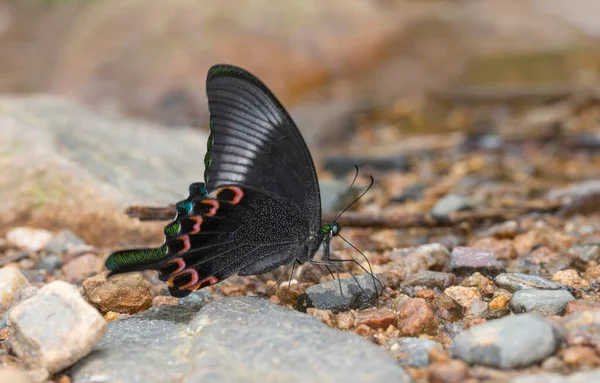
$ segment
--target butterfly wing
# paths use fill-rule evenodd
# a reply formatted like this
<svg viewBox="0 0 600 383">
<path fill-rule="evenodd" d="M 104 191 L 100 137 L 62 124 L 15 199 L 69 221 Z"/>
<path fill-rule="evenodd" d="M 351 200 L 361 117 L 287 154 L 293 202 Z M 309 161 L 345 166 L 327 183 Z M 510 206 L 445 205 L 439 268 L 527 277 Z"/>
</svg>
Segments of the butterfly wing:
<svg viewBox="0 0 600 383">
<path fill-rule="evenodd" d="M 177 204 L 177 215 L 174 221 L 165 228 L 165 245 L 156 249 L 135 249 L 116 252 L 105 263 L 113 273 L 156 268 L 161 279 L 168 282 L 171 296 L 184 296 L 195 290 L 218 282 L 236 273 L 243 275 L 260 274 L 297 259 L 303 259 L 312 248 L 307 247 L 307 237 L 320 226 L 321 214 L 319 188 L 313 162 L 302 136 L 285 110 L 264 84 L 244 70 L 233 66 L 217 65 L 210 69 L 207 80 L 211 130 L 205 160 L 205 183 L 191 184 L 189 197 Z"/>
</svg>

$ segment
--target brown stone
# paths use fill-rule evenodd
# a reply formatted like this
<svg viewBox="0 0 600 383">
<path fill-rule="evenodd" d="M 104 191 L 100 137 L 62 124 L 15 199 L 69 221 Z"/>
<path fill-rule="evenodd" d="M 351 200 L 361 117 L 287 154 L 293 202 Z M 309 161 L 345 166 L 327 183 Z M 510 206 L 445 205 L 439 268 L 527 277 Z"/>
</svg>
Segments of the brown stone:
<svg viewBox="0 0 600 383">
<path fill-rule="evenodd" d="M 355 330 L 354 330 L 356 334 L 363 337 L 367 337 L 372 336 L 375 332 L 376 331 L 366 325 L 359 325 L 361 326 L 357 326 Z"/>
<path fill-rule="evenodd" d="M 479 272 L 475 272 L 475 273 L 467 277 L 462 281 L 461 286 L 468 287 L 473 287 L 477 288 L 482 295 L 490 296 L 494 294 L 495 288 L 494 283 L 489 279 L 484 276 Z"/>
<path fill-rule="evenodd" d="M 63 266 L 62 269 L 66 280 L 71 283 L 80 283 L 90 276 L 98 273 L 103 269 L 103 263 L 99 257 L 91 253 L 86 253 L 72 260 Z"/>
<path fill-rule="evenodd" d="M 590 267 L 585 271 L 584 275 L 584 279 L 591 283 L 599 280 L 600 278 L 600 265 L 596 265 L 591 267 Z"/>
<path fill-rule="evenodd" d="M 588 367 L 596 367 L 600 365 L 600 359 L 593 348 L 589 347 L 581 346 L 576 346 L 563 349 L 560 354 L 566 366 L 577 368 Z"/>
<path fill-rule="evenodd" d="M 109 311 L 104 316 L 105 320 L 108 322 L 118 319 L 121 315 L 120 313 Z"/>
<path fill-rule="evenodd" d="M 494 252 L 489 250 L 466 247 L 455 247 L 452 252 L 451 257 L 450 269 L 458 275 L 469 275 L 477 271 L 478 271 L 486 275 L 496 275 L 500 273 L 504 270 L 504 265 L 498 261 Z"/>
<path fill-rule="evenodd" d="M 437 317 L 444 321 L 449 322 L 454 322 L 460 320 L 462 317 L 462 307 L 454 300 L 450 297 L 444 294 L 438 294 L 432 299 L 431 303 L 431 307 Z"/>
<path fill-rule="evenodd" d="M 507 297 L 503 295 L 500 295 L 495 298 L 489 303 L 489 308 L 492 310 L 500 309 L 506 307 L 506 304 L 511 300 Z"/>
<path fill-rule="evenodd" d="M 411 298 L 404 302 L 399 309 L 398 318 L 398 328 L 403 336 L 416 336 L 422 333 L 433 334 L 437 333 L 437 320 L 432 310 L 424 300 L 417 298 Z"/>
<path fill-rule="evenodd" d="M 478 289 L 474 287 L 453 286 L 446 289 L 443 293 L 450 297 L 463 307 L 463 308 L 468 309 L 476 298 L 481 301 L 482 297 Z"/>
<path fill-rule="evenodd" d="M 322 321 L 322 322 L 328 326 L 333 328 L 336 327 L 336 318 L 334 313 L 329 310 L 322 310 L 315 308 L 308 308 L 307 310 L 307 314 L 311 316 L 315 317 Z"/>
<path fill-rule="evenodd" d="M 430 289 L 426 289 L 422 290 L 417 290 L 416 294 L 414 295 L 418 298 L 422 298 L 426 300 L 430 300 L 434 298 L 435 296 L 435 291 Z"/>
<path fill-rule="evenodd" d="M 346 312 L 338 314 L 337 321 L 337 328 L 341 330 L 349 330 L 353 328 L 355 324 L 354 319 L 354 317 L 349 313 Z"/>
<path fill-rule="evenodd" d="M 472 244 L 471 247 L 475 248 L 488 250 L 494 252 L 497 259 L 505 260 L 509 260 L 514 259 L 518 256 L 517 252 L 511 240 L 507 239 L 486 238 L 482 238 Z"/>
<path fill-rule="evenodd" d="M 457 360 L 452 360 L 447 363 L 434 363 L 429 368 L 429 381 L 432 383 L 463 383 L 469 378 L 469 371 L 467 366 L 464 362 Z"/>
<path fill-rule="evenodd" d="M 177 306 L 179 305 L 179 301 L 176 297 L 161 295 L 157 296 L 155 296 L 152 301 L 152 306 L 161 306 L 165 305 L 172 306 Z"/>
<path fill-rule="evenodd" d="M 574 300 L 567 303 L 565 314 L 566 315 L 576 312 L 583 311 L 600 311 L 600 302 L 597 302 L 578 299 L 580 300 Z"/>
<path fill-rule="evenodd" d="M 580 277 L 578 271 L 571 269 L 566 270 L 562 270 L 557 272 L 552 275 L 552 280 L 567 286 L 578 289 L 586 287 L 589 287 L 589 283 L 585 280 Z"/>
<path fill-rule="evenodd" d="M 397 324 L 397 319 L 396 314 L 388 309 L 384 308 L 380 308 L 378 309 L 369 309 L 361 311 L 356 314 L 356 318 L 355 322 L 358 326 L 364 324 L 371 328 L 376 329 L 387 329 L 391 325 Z"/>
<path fill-rule="evenodd" d="M 86 279 L 83 284 L 83 288 L 84 296 L 88 302 L 94 306 L 103 314 L 112 311 L 120 313 L 131 314 L 143 311 L 152 306 L 152 300 L 149 285 L 141 273 L 134 273 L 118 274 L 108 279 L 105 279 L 109 272 L 105 272 L 96 276 Z"/>
</svg>

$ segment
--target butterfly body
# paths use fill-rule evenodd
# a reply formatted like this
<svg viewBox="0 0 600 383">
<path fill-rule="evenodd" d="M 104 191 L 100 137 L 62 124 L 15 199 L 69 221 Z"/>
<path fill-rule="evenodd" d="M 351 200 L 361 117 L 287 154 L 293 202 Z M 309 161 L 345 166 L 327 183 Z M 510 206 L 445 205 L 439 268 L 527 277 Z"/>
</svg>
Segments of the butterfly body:
<svg viewBox="0 0 600 383">
<path fill-rule="evenodd" d="M 227 65 L 216 65 L 209 70 L 207 78 L 207 92 L 210 114 L 210 133 L 204 158 L 204 182 L 190 184 L 188 198 L 176 204 L 177 213 L 174 221 L 165 227 L 165 244 L 159 248 L 122 250 L 112 254 L 106 262 L 106 267 L 114 273 L 151 269 L 157 270 L 160 278 L 168 283 L 171 295 L 180 297 L 198 289 L 214 284 L 232 275 L 252 275 L 265 273 L 280 266 L 311 261 L 322 243 L 328 252 L 330 238 L 339 232 L 339 224 L 321 226 L 321 207 L 318 181 L 312 159 L 301 134 L 284 108 L 268 89 L 257 78 L 240 68 Z"/>
</svg>

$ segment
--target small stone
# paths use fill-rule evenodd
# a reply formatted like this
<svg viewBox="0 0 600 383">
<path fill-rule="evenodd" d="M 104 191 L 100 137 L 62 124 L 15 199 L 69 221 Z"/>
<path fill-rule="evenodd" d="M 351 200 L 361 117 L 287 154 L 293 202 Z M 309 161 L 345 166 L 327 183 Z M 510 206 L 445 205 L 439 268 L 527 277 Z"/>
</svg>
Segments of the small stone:
<svg viewBox="0 0 600 383">
<path fill-rule="evenodd" d="M 482 295 L 491 296 L 494 294 L 495 288 L 494 283 L 479 272 L 475 272 L 475 273 L 467 277 L 462 281 L 461 286 L 468 287 L 474 287 L 478 289 Z"/>
<path fill-rule="evenodd" d="M 484 318 L 488 315 L 489 311 L 488 303 L 485 302 L 478 299 L 474 299 L 471 305 L 467 310 L 465 314 L 466 318 Z"/>
<path fill-rule="evenodd" d="M 50 273 L 62 267 L 62 261 L 58 255 L 53 254 L 49 254 L 49 255 L 42 257 L 35 267 L 37 269 L 46 271 Z"/>
<path fill-rule="evenodd" d="M 444 290 L 444 289 L 454 285 L 457 283 L 457 279 L 455 275 L 450 273 L 439 272 L 424 270 L 412 275 L 402 283 L 402 286 L 414 287 L 417 286 L 422 286 L 435 289 Z"/>
<path fill-rule="evenodd" d="M 143 311 L 152 306 L 153 299 L 150 290 L 149 285 L 144 278 L 142 272 L 118 274 L 107 279 L 108 272 L 105 272 L 87 279 L 83 283 L 83 293 L 86 300 L 95 307 L 103 314 L 111 311 L 128 314 L 132 314 Z"/>
<path fill-rule="evenodd" d="M 434 298 L 436 294 L 437 293 L 433 290 L 429 289 L 421 290 L 420 289 L 416 291 L 415 297 L 420 298 L 422 298 L 426 300 L 430 300 Z"/>
<path fill-rule="evenodd" d="M 584 279 L 591 283 L 598 282 L 600 282 L 600 265 L 596 265 L 591 267 L 590 267 L 585 271 L 584 275 Z"/>
<path fill-rule="evenodd" d="M 450 297 L 454 300 L 464 308 L 468 310 L 475 299 L 479 300 L 483 299 L 478 289 L 473 287 L 453 286 L 446 289 L 443 293 Z"/>
<path fill-rule="evenodd" d="M 447 322 L 454 322 L 462 319 L 462 307 L 452 298 L 445 294 L 438 294 L 432 299 L 431 303 L 431 307 L 437 317 Z"/>
<path fill-rule="evenodd" d="M 503 273 L 496 276 L 495 280 L 496 286 L 514 293 L 515 292 L 522 289 L 536 289 L 555 290 L 563 288 L 561 284 L 545 279 L 539 276 L 523 274 L 521 273 Z"/>
<path fill-rule="evenodd" d="M 584 311 L 600 311 L 600 302 L 591 301 L 578 299 L 579 300 L 574 300 L 567 303 L 565 314 L 567 315 L 575 312 Z"/>
<path fill-rule="evenodd" d="M 321 310 L 314 308 L 310 308 L 307 310 L 307 314 L 311 316 L 315 317 L 328 326 L 334 328 L 336 327 L 336 321 L 335 314 L 332 312 L 328 310 Z"/>
<path fill-rule="evenodd" d="M 77 251 L 81 249 L 86 249 L 88 245 L 86 243 L 70 230 L 66 229 L 61 231 L 53 237 L 45 247 L 46 250 L 50 253 L 61 254 L 61 253 Z"/>
<path fill-rule="evenodd" d="M 499 319 L 506 316 L 511 315 L 511 311 L 508 307 L 504 307 L 502 308 L 494 309 L 490 309 L 489 313 L 485 319 L 489 321 Z"/>
<path fill-rule="evenodd" d="M 114 321 L 114 320 L 118 319 L 121 315 L 120 313 L 109 311 L 104 315 L 104 319 L 108 322 Z"/>
<path fill-rule="evenodd" d="M 164 305 L 177 306 L 179 305 L 179 299 L 175 297 L 169 296 L 160 295 L 155 297 L 152 300 L 152 306 L 160 306 Z"/>
<path fill-rule="evenodd" d="M 357 309 L 366 306 L 368 307 L 382 292 L 380 283 L 370 275 L 366 274 L 356 276 L 356 280 L 352 277 L 339 280 L 330 281 L 311 286 L 304 291 L 297 299 L 297 310 L 305 313 L 308 308 L 313 307 L 325 310 L 330 310 L 335 313 L 352 309 Z M 342 287 L 340 292 L 340 282 Z M 359 286 L 356 281 L 360 284 Z"/>
<path fill-rule="evenodd" d="M 371 328 L 376 329 L 387 329 L 390 325 L 394 325 L 397 323 L 397 319 L 396 314 L 388 309 L 384 308 L 377 308 L 375 309 L 369 309 L 360 311 L 356 315 L 355 323 L 358 325 L 364 324 Z"/>
<path fill-rule="evenodd" d="M 506 260 L 516 259 L 518 255 L 512 243 L 512 241 L 507 239 L 501 240 L 494 238 L 483 238 L 473 243 L 471 247 L 474 248 L 487 250 L 493 252 L 496 256 L 497 259 Z"/>
<path fill-rule="evenodd" d="M 432 310 L 424 300 L 417 298 L 412 298 L 405 301 L 399 309 L 398 316 L 398 328 L 401 334 L 405 336 L 416 336 L 422 333 L 433 334 L 437 333 L 437 320 Z"/>
<path fill-rule="evenodd" d="M 11 383 L 33 383 L 28 374 L 24 371 L 12 366 L 7 365 L 5 366 L 0 366 L 0 382 Z"/>
<path fill-rule="evenodd" d="M 600 350 L 600 312 L 596 311 L 581 311 L 570 314 L 563 319 L 562 324 L 566 331 L 566 341 L 569 346 L 583 345 L 586 346 L 592 346 L 596 348 L 596 350 Z"/>
<path fill-rule="evenodd" d="M 515 292 L 511 300 L 510 305 L 511 310 L 516 313 L 529 312 L 538 312 L 546 316 L 553 315 L 560 315 L 564 314 L 568 302 L 576 299 L 567 290 L 551 290 L 529 289 L 524 289 Z"/>
<path fill-rule="evenodd" d="M 569 250 L 569 254 L 576 257 L 580 260 L 584 262 L 596 262 L 600 261 L 600 246 L 596 245 L 574 245 Z"/>
<path fill-rule="evenodd" d="M 504 270 L 504 266 L 497 260 L 495 254 L 491 251 L 466 247 L 457 247 L 452 251 L 451 258 L 450 269 L 458 275 L 469 275 L 477 271 L 478 271 L 485 275 L 496 275 Z"/>
<path fill-rule="evenodd" d="M 534 314 L 524 314 L 503 318 L 470 328 L 455 337 L 451 346 L 452 355 L 470 364 L 480 364 L 496 368 L 508 369 L 526 367 L 540 361 L 553 354 L 560 344 L 560 340 L 557 336 L 551 323 L 544 318 Z"/>
<path fill-rule="evenodd" d="M 578 289 L 586 287 L 589 287 L 589 283 L 585 280 L 580 277 L 577 271 L 572 269 L 564 270 L 556 272 L 552 276 L 552 280 L 565 286 L 568 286 L 573 288 Z"/>
<path fill-rule="evenodd" d="M 580 368 L 584 367 L 591 368 L 596 367 L 600 365 L 600 359 L 596 353 L 595 350 L 589 347 L 579 346 L 573 346 L 565 349 L 560 352 L 560 354 L 565 364 L 566 365 L 573 368 Z"/>
<path fill-rule="evenodd" d="M 464 362 L 457 360 L 452 360 L 447 363 L 435 363 L 430 366 L 429 371 L 429 382 L 434 383 L 461 383 L 466 382 L 469 376 L 469 371 L 467 366 Z"/>
<path fill-rule="evenodd" d="M 45 368 L 51 373 L 55 373 L 68 367 L 88 354 L 96 343 L 102 338 L 107 328 L 106 322 L 98 312 L 83 299 L 76 288 L 64 281 L 55 281 L 45 286 L 33 297 L 23 302 L 11 310 L 10 314 L 11 330 L 11 336 L 8 341 L 15 354 L 31 367 Z"/>
<path fill-rule="evenodd" d="M 518 234 L 519 230 L 519 225 L 517 221 L 511 220 L 498 224 L 494 225 L 486 229 L 479 234 L 483 237 L 494 237 L 498 239 L 512 239 Z"/>
<path fill-rule="evenodd" d="M 340 313 L 339 315 L 338 313 L 337 324 L 337 328 L 341 330 L 349 330 L 353 328 L 355 324 L 353 314 L 349 313 Z"/>
<path fill-rule="evenodd" d="M 506 307 L 506 305 L 509 301 L 510 300 L 507 296 L 500 295 L 493 299 L 489 304 L 489 308 L 492 310 L 500 309 Z"/>
<path fill-rule="evenodd" d="M 6 238 L 8 243 L 23 250 L 34 252 L 41 250 L 48 244 L 52 237 L 52 233 L 46 230 L 26 227 L 18 227 L 9 230 L 6 234 Z"/>
<path fill-rule="evenodd" d="M 80 283 L 90 276 L 98 273 L 103 269 L 103 265 L 99 258 L 96 255 L 89 253 L 80 256 L 70 261 L 61 268 L 67 281 L 71 283 Z"/>
<path fill-rule="evenodd" d="M 454 194 L 448 194 L 438 200 L 436 204 L 432 207 L 431 211 L 431 215 L 437 218 L 443 218 L 454 212 L 466 210 L 470 209 L 470 204 L 467 198 L 463 196 Z"/>
<path fill-rule="evenodd" d="M 432 340 L 410 337 L 403 337 L 405 338 L 394 339 L 386 343 L 384 347 L 389 353 L 403 365 L 421 368 L 427 367 L 430 361 L 429 354 L 432 349 L 443 350 L 442 344 Z"/>
<path fill-rule="evenodd" d="M 375 330 L 374 330 L 369 327 L 365 325 L 360 325 L 355 328 L 354 332 L 358 335 L 365 338 L 371 336 L 375 333 Z"/>
<path fill-rule="evenodd" d="M 16 299 L 18 292 L 30 285 L 25 277 L 18 268 L 11 266 L 0 268 L 0 316 L 9 309 L 11 305 Z"/>
<path fill-rule="evenodd" d="M 450 252 L 444 245 L 437 243 L 432 243 L 415 248 L 394 250 L 389 254 L 390 262 L 389 267 L 404 279 L 406 279 L 411 275 L 423 270 L 441 271 L 446 269 L 450 261 Z"/>
</svg>

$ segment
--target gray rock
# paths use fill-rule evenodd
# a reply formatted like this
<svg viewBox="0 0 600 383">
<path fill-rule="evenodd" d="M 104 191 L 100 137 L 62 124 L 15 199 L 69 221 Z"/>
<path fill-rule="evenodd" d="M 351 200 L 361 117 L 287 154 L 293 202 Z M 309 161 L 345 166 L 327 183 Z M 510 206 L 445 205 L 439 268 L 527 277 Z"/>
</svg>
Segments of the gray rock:
<svg viewBox="0 0 600 383">
<path fill-rule="evenodd" d="M 74 250 L 79 248 L 83 248 L 87 246 L 87 244 L 75 234 L 70 230 L 66 229 L 61 231 L 52 238 L 45 248 L 49 253 L 53 253 L 58 254 Z"/>
<path fill-rule="evenodd" d="M 324 310 L 330 310 L 334 312 L 338 312 L 367 307 L 372 304 L 375 300 L 382 292 L 382 286 L 378 280 L 367 274 L 356 276 L 356 280 L 352 277 L 339 280 L 334 280 L 314 285 L 308 288 L 298 297 L 297 304 L 297 309 L 302 312 L 306 312 L 307 309 L 313 307 Z"/>
<path fill-rule="evenodd" d="M 421 286 L 443 290 L 457 283 L 457 279 L 455 275 L 450 273 L 430 271 L 428 270 L 424 270 L 412 275 L 401 284 L 404 286 L 413 287 L 417 286 Z"/>
<path fill-rule="evenodd" d="M 182 306 L 160 306 L 124 319 L 111 322 L 106 336 L 88 357 L 72 368 L 73 383 L 83 383 L 120 381 L 131 383 L 165 383 L 176 382 L 188 383 L 208 381 L 225 382 L 279 382 L 283 381 L 356 382 L 411 382 L 409 376 L 384 351 L 355 335 L 330 329 L 318 320 L 258 298 L 244 297 L 227 299 L 210 303 L 201 309 Z"/>
<path fill-rule="evenodd" d="M 494 281 L 497 286 L 514 293 L 515 292 L 522 289 L 537 289 L 554 290 L 561 289 L 565 286 L 559 283 L 545 279 L 539 276 L 519 273 L 504 273 L 496 276 Z"/>
<path fill-rule="evenodd" d="M 505 369 L 525 367 L 542 360 L 555 352 L 561 341 L 550 322 L 541 316 L 534 314 L 523 314 L 500 319 L 472 327 L 456 336 L 451 346 L 451 352 L 453 356 L 459 358 L 468 363 L 485 365 Z"/>
<path fill-rule="evenodd" d="M 9 316 L 11 328 L 11 332 L 8 341 L 15 354 L 20 357 L 22 361 L 31 367 L 43 368 L 54 374 L 68 367 L 88 354 L 94 346 L 103 336 L 106 331 L 106 323 L 103 317 L 90 305 L 83 299 L 75 287 L 65 282 L 55 281 L 45 286 L 34 296 L 12 309 Z"/>
<path fill-rule="evenodd" d="M 564 290 L 523 289 L 516 292 L 513 295 L 510 302 L 510 307 L 512 311 L 516 313 L 529 312 L 538 312 L 544 315 L 560 315 L 564 314 L 568 302 L 576 299 L 568 291 Z"/>
<path fill-rule="evenodd" d="M 504 270 L 504 265 L 498 261 L 494 252 L 488 250 L 466 247 L 457 247 L 452 250 L 451 257 L 450 269 L 458 275 L 470 275 L 475 272 L 479 272 L 485 275 L 496 275 Z"/>
<path fill-rule="evenodd" d="M 509 383 L 537 383 L 541 382 L 548 383 L 583 383 L 600 382 L 600 369 L 596 369 L 590 371 L 578 372 L 568 376 L 552 373 L 547 373 L 526 375 L 513 378 Z"/>
<path fill-rule="evenodd" d="M 386 350 L 403 365 L 422 368 L 428 366 L 429 362 L 429 352 L 433 349 L 444 350 L 441 344 L 432 340 L 408 337 L 390 340 L 385 346 Z"/>
<path fill-rule="evenodd" d="M 586 262 L 596 261 L 600 260 L 600 246 L 596 245 L 574 245 L 569 250 L 569 254 L 574 256 L 578 258 L 582 261 L 588 263 Z"/>
<path fill-rule="evenodd" d="M 430 212 L 432 216 L 437 217 L 445 217 L 449 214 L 455 212 L 470 209 L 470 204 L 466 197 L 460 195 L 452 194 L 447 194 L 439 200 L 437 202 L 432 208 Z"/>
<path fill-rule="evenodd" d="M 56 270 L 61 268 L 63 264 L 61 259 L 58 255 L 54 254 L 49 254 L 48 256 L 42 257 L 36 266 L 37 269 L 46 271 L 50 273 Z"/>
</svg>

